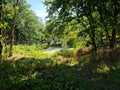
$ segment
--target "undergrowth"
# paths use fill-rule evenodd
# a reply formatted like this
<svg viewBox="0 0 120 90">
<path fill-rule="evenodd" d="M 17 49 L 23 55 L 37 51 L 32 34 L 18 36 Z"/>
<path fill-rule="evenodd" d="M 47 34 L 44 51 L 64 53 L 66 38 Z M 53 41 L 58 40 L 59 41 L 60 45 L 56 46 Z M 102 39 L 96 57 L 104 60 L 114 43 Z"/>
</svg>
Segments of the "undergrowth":
<svg viewBox="0 0 120 90">
<path fill-rule="evenodd" d="M 45 52 L 44 51 L 40 45 L 18 45 L 14 46 L 13 54 L 14 53 L 18 53 L 28 56 L 39 58 L 45 58 L 46 56 Z"/>
<path fill-rule="evenodd" d="M 107 60 L 100 58 L 102 57 L 100 53 L 92 53 L 88 55 L 77 57 L 70 57 L 71 53 L 67 55 L 68 51 L 63 51 L 50 58 L 38 59 L 31 57 L 27 57 L 21 58 L 17 60 L 6 60 L 1 63 L 0 64 L 0 90 L 120 90 L 120 56 L 117 56 L 115 61 L 109 59 L 112 59 L 107 56 L 105 56 Z M 113 55 L 117 55 L 119 54 L 115 54 Z"/>
</svg>

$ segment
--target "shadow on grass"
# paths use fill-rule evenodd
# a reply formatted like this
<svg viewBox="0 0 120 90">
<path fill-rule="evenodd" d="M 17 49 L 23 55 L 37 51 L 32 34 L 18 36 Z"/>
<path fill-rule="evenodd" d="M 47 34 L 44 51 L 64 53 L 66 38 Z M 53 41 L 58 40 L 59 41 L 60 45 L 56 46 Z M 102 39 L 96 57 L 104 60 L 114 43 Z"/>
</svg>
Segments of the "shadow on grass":
<svg viewBox="0 0 120 90">
<path fill-rule="evenodd" d="M 82 60 L 81 58 L 77 60 L 79 60 L 79 67 L 82 66 L 81 70 L 79 71 L 80 73 L 84 78 L 85 79 L 89 80 L 93 82 L 94 82 L 95 86 L 97 86 L 97 88 L 95 89 L 99 90 L 98 89 L 102 90 L 100 89 L 109 90 L 120 90 L 120 56 L 118 59 L 117 57 L 115 61 L 112 61 L 110 57 L 108 58 L 106 59 L 108 60 L 101 60 L 103 59 L 99 58 L 99 55 L 94 53 L 90 54 L 92 55 L 89 55 L 82 57 Z"/>
<path fill-rule="evenodd" d="M 18 60 L 7 60 L 1 63 L 0 66 L 0 90 L 102 90 L 100 89 L 109 90 L 120 90 L 120 61 L 113 62 L 103 61 L 96 59 L 98 57 L 94 54 L 91 54 L 91 55 L 80 57 L 82 58 L 68 58 L 64 61 L 61 63 L 60 64 L 61 59 L 52 58 L 42 59 L 43 60 L 32 58 L 22 58 Z M 76 63 L 72 65 L 70 64 L 74 62 L 70 62 L 73 61 Z"/>
</svg>

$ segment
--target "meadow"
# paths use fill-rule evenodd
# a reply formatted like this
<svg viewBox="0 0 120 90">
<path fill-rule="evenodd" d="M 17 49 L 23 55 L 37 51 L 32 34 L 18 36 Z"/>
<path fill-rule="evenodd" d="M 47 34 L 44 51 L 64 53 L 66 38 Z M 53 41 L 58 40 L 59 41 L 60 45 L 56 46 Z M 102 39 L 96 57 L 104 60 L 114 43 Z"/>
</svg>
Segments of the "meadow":
<svg viewBox="0 0 120 90">
<path fill-rule="evenodd" d="M 108 55 L 107 53 L 105 57 L 105 51 L 100 51 L 97 53 L 91 53 L 87 55 L 76 57 L 73 55 L 76 51 L 61 51 L 57 52 L 51 56 L 49 57 L 40 49 L 36 50 L 37 46 L 31 46 L 26 48 L 26 46 L 21 46 L 19 45 L 14 47 L 14 55 L 18 54 L 18 56 L 16 57 L 12 57 L 1 62 L 0 65 L 0 90 L 120 90 L 120 56 L 118 55 L 119 51 L 113 54 L 117 56 L 116 57 L 112 58 L 109 53 Z M 104 57 L 101 56 L 104 54 Z M 17 51 L 19 51 L 19 55 L 18 53 Z"/>
</svg>

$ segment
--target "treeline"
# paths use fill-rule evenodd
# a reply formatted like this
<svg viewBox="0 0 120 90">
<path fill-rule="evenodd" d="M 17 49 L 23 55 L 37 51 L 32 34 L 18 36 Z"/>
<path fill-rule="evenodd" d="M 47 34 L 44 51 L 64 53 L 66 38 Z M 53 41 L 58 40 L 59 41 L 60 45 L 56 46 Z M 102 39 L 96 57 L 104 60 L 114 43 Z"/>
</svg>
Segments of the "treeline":
<svg viewBox="0 0 120 90">
<path fill-rule="evenodd" d="M 90 44 L 92 45 L 94 51 L 98 50 L 96 49 L 105 45 L 110 48 L 114 48 L 117 42 L 117 37 L 119 40 L 120 36 L 120 1 L 118 0 L 45 0 L 44 4 L 46 5 L 48 13 L 48 19 L 46 27 L 48 33 L 52 34 L 52 36 L 48 35 L 50 37 L 57 37 L 63 39 L 64 37 L 64 42 L 65 40 L 68 45 L 72 45 L 73 47 L 73 42 L 75 45 L 75 42 L 81 42 L 84 38 L 84 40 L 86 44 L 86 46 Z M 85 39 L 86 37 L 87 39 L 86 41 Z"/>
<path fill-rule="evenodd" d="M 0 3 L 0 16 L 1 14 L 0 23 L 0 57 L 2 57 L 2 53 L 8 54 L 10 56 L 12 55 L 13 45 L 16 44 L 30 44 L 28 45 L 35 43 L 40 43 L 42 40 L 43 35 L 42 34 L 44 30 L 44 25 L 39 20 L 39 16 L 38 18 L 32 10 L 30 10 L 30 6 L 31 5 L 27 4 L 26 0 L 1 0 Z M 3 50 L 4 47 L 4 51 Z"/>
</svg>

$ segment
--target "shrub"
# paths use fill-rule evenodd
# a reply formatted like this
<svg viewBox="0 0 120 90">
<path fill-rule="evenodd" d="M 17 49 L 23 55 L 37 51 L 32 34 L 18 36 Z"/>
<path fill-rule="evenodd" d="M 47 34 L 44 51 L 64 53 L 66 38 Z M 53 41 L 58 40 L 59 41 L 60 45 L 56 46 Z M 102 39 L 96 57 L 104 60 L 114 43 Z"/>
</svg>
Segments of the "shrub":
<svg viewBox="0 0 120 90">
<path fill-rule="evenodd" d="M 89 54 L 92 50 L 92 46 L 89 46 L 89 47 L 78 49 L 75 55 L 75 57 L 77 57 Z"/>
<path fill-rule="evenodd" d="M 66 57 L 70 57 L 74 56 L 74 50 L 62 50 L 57 52 L 52 56 L 61 56 Z"/>
</svg>

